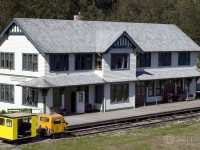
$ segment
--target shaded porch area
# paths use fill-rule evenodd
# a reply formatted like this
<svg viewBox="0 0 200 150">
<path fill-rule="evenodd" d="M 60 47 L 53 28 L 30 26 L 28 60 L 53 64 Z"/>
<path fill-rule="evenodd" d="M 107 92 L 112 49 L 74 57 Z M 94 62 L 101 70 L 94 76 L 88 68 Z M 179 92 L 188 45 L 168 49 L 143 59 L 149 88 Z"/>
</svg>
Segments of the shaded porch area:
<svg viewBox="0 0 200 150">
<path fill-rule="evenodd" d="M 194 67 L 183 67 L 185 68 L 177 67 L 172 67 L 170 68 L 162 68 L 146 69 L 142 69 L 139 71 L 137 71 L 137 76 L 138 80 L 136 84 L 136 107 L 144 106 L 149 104 L 166 103 L 178 101 L 188 100 L 190 99 L 191 100 L 196 98 L 196 84 L 197 80 L 200 75 L 200 74 L 199 70 Z"/>
<path fill-rule="evenodd" d="M 50 76 L 46 76 L 38 78 L 19 84 L 18 86 L 37 89 L 41 93 L 42 97 L 42 102 L 43 109 L 42 113 L 50 113 L 53 111 L 57 113 L 61 113 L 65 115 L 68 114 L 80 113 L 84 113 L 88 111 L 97 111 L 101 109 L 103 101 L 102 100 L 104 95 L 101 93 L 104 93 L 104 80 L 93 73 L 89 74 L 86 74 L 68 75 Z"/>
</svg>

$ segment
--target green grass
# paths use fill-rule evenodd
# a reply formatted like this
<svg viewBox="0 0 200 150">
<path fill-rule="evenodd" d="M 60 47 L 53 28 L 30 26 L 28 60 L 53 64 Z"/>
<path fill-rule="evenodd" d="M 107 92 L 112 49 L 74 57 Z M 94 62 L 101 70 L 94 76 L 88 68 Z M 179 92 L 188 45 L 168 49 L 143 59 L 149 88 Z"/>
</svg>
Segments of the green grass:
<svg viewBox="0 0 200 150">
<path fill-rule="evenodd" d="M 43 150 L 61 150 L 65 149 L 70 150 L 124 150 L 168 150 L 172 149 L 175 150 L 187 150 L 200 149 L 200 121 L 196 120 L 169 125 L 163 127 L 161 126 L 139 129 L 124 131 L 118 131 L 113 133 L 109 133 L 101 135 L 89 136 L 82 137 L 70 139 L 50 140 L 43 142 L 28 145 L 22 145 L 19 147 L 21 150 L 25 150 L 29 149 L 34 150 L 38 149 Z M 171 144 L 167 144 L 164 140 L 165 135 L 173 135 L 174 139 Z"/>
</svg>

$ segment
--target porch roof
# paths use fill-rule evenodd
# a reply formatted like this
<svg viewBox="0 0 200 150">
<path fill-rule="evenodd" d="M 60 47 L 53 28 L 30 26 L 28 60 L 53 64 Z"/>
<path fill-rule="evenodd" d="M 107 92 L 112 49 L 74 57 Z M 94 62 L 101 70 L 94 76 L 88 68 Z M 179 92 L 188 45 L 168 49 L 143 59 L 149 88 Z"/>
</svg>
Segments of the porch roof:
<svg viewBox="0 0 200 150">
<path fill-rule="evenodd" d="M 150 80 L 165 79 L 180 78 L 193 77 L 197 77 L 199 76 L 200 78 L 200 70 L 199 70 L 195 67 L 175 67 L 171 68 L 166 68 L 158 69 L 160 68 L 151 69 L 153 68 L 147 69 L 142 70 L 144 71 L 137 71 L 136 76 L 137 74 L 137 79 L 140 80 Z"/>
<path fill-rule="evenodd" d="M 38 78 L 25 82 L 18 84 L 18 86 L 28 87 L 37 88 L 44 88 L 61 87 L 70 86 L 85 85 L 96 84 L 100 84 L 104 83 L 104 80 L 98 76 L 94 74 L 88 74 L 86 75 L 81 74 L 77 75 L 69 75 L 51 76 L 45 76 Z"/>
</svg>

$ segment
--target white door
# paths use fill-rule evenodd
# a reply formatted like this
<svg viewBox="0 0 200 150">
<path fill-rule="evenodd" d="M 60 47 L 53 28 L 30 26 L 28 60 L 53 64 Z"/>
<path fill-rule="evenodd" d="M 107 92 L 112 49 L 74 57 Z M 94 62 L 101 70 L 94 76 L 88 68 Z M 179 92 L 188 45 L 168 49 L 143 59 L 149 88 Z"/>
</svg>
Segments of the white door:
<svg viewBox="0 0 200 150">
<path fill-rule="evenodd" d="M 78 91 L 76 94 L 77 105 L 76 106 L 76 113 L 85 113 L 85 92 L 83 91 Z"/>
</svg>

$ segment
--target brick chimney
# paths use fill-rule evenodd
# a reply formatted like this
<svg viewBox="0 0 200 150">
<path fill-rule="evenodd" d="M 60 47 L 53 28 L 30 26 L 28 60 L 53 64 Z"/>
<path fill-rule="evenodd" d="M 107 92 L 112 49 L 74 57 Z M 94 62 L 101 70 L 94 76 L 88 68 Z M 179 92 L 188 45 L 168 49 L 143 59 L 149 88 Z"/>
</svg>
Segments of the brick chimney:
<svg viewBox="0 0 200 150">
<path fill-rule="evenodd" d="M 74 15 L 74 20 L 83 20 L 83 17 L 79 11 L 78 14 L 79 15 Z"/>
</svg>

